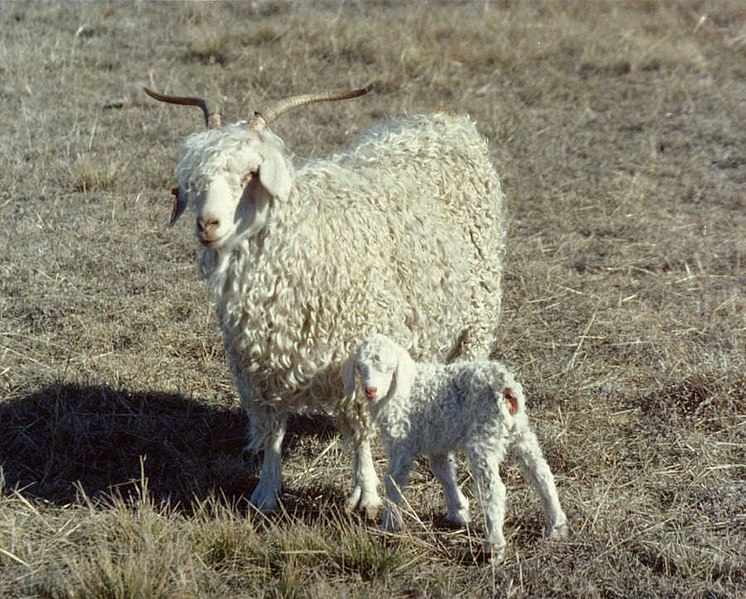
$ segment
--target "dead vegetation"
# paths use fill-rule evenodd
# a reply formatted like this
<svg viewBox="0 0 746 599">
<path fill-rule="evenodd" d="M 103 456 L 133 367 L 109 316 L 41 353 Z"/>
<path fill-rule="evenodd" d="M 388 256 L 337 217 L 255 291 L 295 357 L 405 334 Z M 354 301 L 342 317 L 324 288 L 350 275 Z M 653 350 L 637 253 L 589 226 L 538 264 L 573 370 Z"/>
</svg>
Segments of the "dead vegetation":
<svg viewBox="0 0 746 599">
<path fill-rule="evenodd" d="M 0 8 L 3 33 L 0 78 L 3 150 L 0 174 L 0 475 L 0 595 L 4 597 L 458 596 L 735 596 L 746 592 L 746 483 L 744 478 L 746 173 L 746 12 L 737 0 L 672 2 L 567 0 L 547 2 L 316 3 L 284 0 L 247 3 L 5 3 Z M 507 466 L 509 551 L 500 566 L 481 563 L 476 554 L 481 531 L 455 532 L 442 528 L 440 489 L 423 466 L 412 475 L 408 530 L 391 536 L 340 512 L 348 480 L 348 452 L 326 420 L 297 418 L 286 445 L 284 512 L 268 519 L 246 511 L 246 498 L 256 480 L 256 463 L 241 456 L 245 424 L 223 362 L 221 341 L 197 275 L 189 223 L 167 229 L 172 172 L 180 139 L 201 126 L 199 114 L 151 102 L 140 92 L 143 84 L 171 93 L 204 94 L 237 120 L 270 97 L 372 81 L 377 92 L 361 101 L 301 111 L 276 124 L 288 147 L 299 156 L 329 153 L 371 122 L 392 113 L 449 109 L 471 113 L 489 139 L 508 196 L 510 223 L 505 308 L 497 351 L 525 380 L 537 432 L 556 478 L 574 535 L 565 543 L 541 540 L 541 509 L 513 466 Z"/>
</svg>

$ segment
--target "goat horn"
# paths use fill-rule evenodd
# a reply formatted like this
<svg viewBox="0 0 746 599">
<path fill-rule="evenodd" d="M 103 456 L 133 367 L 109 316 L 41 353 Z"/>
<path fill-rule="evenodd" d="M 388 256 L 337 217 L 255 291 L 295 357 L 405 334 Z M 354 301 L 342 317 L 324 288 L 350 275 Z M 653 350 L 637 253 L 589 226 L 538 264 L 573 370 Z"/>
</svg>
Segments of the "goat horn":
<svg viewBox="0 0 746 599">
<path fill-rule="evenodd" d="M 343 92 L 335 91 L 331 91 L 300 95 L 290 97 L 274 102 L 261 111 L 256 111 L 249 123 L 249 128 L 256 128 L 260 129 L 278 118 L 279 116 L 292 109 L 312 103 L 337 101 L 355 98 L 366 94 L 372 89 L 372 85 L 369 84 L 362 88 Z"/>
<path fill-rule="evenodd" d="M 204 99 L 193 97 L 184 97 L 172 96 L 160 94 L 145 87 L 143 89 L 146 94 L 159 101 L 173 104 L 197 106 L 201 108 L 203 112 L 207 128 L 219 128 L 221 124 L 221 119 L 220 114 L 216 113 L 211 114 Z"/>
</svg>

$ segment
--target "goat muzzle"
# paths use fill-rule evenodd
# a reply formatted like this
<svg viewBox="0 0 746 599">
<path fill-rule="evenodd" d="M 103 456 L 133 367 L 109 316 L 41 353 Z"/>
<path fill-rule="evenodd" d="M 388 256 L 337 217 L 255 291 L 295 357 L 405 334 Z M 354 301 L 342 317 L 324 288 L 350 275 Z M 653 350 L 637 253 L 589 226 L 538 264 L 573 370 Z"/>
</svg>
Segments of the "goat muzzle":
<svg viewBox="0 0 746 599">
<path fill-rule="evenodd" d="M 220 221 L 216 218 L 208 216 L 204 218 L 198 219 L 197 224 L 200 234 L 200 240 L 204 239 L 206 241 L 215 241 L 214 234 L 216 230 L 220 225 Z"/>
</svg>

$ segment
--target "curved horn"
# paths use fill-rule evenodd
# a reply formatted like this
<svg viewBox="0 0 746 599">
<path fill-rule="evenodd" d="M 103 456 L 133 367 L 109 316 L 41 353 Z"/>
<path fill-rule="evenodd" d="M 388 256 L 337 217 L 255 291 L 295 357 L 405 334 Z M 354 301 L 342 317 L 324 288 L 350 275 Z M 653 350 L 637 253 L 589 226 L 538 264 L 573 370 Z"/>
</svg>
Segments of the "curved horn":
<svg viewBox="0 0 746 599">
<path fill-rule="evenodd" d="M 143 89 L 146 94 L 159 101 L 172 104 L 198 106 L 202 109 L 207 128 L 218 128 L 221 124 L 221 116 L 217 113 L 210 113 L 207 105 L 204 99 L 193 97 L 184 97 L 172 96 L 160 94 L 145 87 Z"/>
<path fill-rule="evenodd" d="M 372 85 L 369 84 L 362 88 L 344 92 L 334 91 L 323 92 L 293 96 L 277 101 L 269 105 L 264 109 L 256 112 L 249 123 L 249 127 L 254 128 L 261 128 L 270 123 L 289 110 L 312 103 L 321 102 L 326 102 L 350 99 L 358 97 L 366 94 L 372 89 Z"/>
</svg>

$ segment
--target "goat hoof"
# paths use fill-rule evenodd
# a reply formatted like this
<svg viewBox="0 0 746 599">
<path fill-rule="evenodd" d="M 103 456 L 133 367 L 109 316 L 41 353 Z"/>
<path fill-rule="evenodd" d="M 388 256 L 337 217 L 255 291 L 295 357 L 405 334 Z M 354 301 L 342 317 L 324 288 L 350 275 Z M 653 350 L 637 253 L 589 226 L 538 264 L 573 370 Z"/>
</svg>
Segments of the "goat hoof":
<svg viewBox="0 0 746 599">
<path fill-rule="evenodd" d="M 374 520 L 378 517 L 382 504 L 380 497 L 376 494 L 363 492 L 359 487 L 355 487 L 345 502 L 345 506 L 348 511 L 362 513 L 367 519 Z"/>
<path fill-rule="evenodd" d="M 445 516 L 445 521 L 448 526 L 452 528 L 460 529 L 467 528 L 471 521 L 470 516 L 468 512 L 458 512 L 456 513 L 450 513 Z"/>
<path fill-rule="evenodd" d="M 567 522 L 550 527 L 547 531 L 546 536 L 550 539 L 559 539 L 557 540 L 567 539 L 569 530 Z"/>
<path fill-rule="evenodd" d="M 364 498 L 360 503 L 359 510 L 364 513 L 367 519 L 372 520 L 376 520 L 380 511 L 382 505 L 382 501 L 378 497 L 372 498 Z"/>
<path fill-rule="evenodd" d="M 356 511 L 361 500 L 362 494 L 362 489 L 359 487 L 355 487 L 351 493 L 347 498 L 345 502 L 345 506 L 348 511 Z"/>
<path fill-rule="evenodd" d="M 485 557 L 488 561 L 497 562 L 502 561 L 505 553 L 505 544 L 492 543 L 485 541 L 483 545 L 483 553 Z"/>
<path fill-rule="evenodd" d="M 367 506 L 361 510 L 367 520 L 375 521 L 378 517 L 380 510 L 380 506 Z"/>
</svg>

